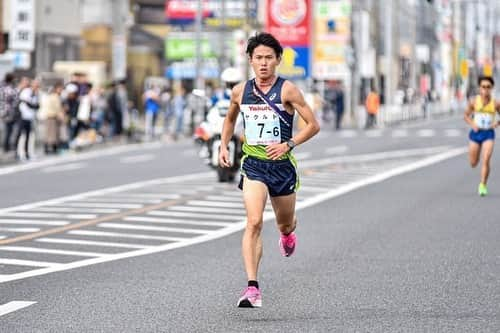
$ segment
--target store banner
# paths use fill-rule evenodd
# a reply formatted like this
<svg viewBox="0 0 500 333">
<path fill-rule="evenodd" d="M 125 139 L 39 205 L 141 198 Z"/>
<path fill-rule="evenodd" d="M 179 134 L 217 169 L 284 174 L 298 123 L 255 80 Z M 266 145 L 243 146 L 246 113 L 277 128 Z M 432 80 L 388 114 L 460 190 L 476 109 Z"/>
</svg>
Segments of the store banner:
<svg viewBox="0 0 500 333">
<path fill-rule="evenodd" d="M 266 0 L 267 15 L 266 26 L 266 30 L 277 38 L 283 46 L 297 46 L 306 47 L 310 45 L 310 41 L 311 31 L 310 33 L 311 0 Z"/>
</svg>

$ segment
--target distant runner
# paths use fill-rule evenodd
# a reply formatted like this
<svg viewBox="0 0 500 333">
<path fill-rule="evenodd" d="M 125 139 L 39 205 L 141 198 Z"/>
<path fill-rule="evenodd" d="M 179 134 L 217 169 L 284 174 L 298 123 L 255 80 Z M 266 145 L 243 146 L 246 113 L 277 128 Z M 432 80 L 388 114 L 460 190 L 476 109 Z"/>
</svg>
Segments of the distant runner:
<svg viewBox="0 0 500 333">
<path fill-rule="evenodd" d="M 498 125 L 496 118 L 496 113 L 500 113 L 500 103 L 494 100 L 492 94 L 492 90 L 494 86 L 494 81 L 492 77 L 483 76 L 478 79 L 480 94 L 471 99 L 465 112 L 464 119 L 472 128 L 469 134 L 470 143 L 469 144 L 469 160 L 472 168 L 476 167 L 479 162 L 482 153 L 482 161 L 480 182 L 478 188 L 478 195 L 483 196 L 488 195 L 487 182 L 490 170 L 490 160 L 493 152 L 495 136 L 495 129 Z"/>
</svg>

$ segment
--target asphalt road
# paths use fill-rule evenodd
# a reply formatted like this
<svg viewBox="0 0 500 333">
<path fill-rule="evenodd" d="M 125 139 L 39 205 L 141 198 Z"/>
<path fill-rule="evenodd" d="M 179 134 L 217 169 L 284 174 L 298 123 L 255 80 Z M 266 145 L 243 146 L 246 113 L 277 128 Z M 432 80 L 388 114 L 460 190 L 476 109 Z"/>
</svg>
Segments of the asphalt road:
<svg viewBox="0 0 500 333">
<path fill-rule="evenodd" d="M 215 184 L 215 174 L 201 164 L 190 141 L 174 145 L 140 147 L 120 152 L 101 152 L 64 163 L 39 161 L 40 167 L 0 171 L 2 198 L 0 205 L 0 313 L 0 331 L 5 332 L 499 332 L 500 277 L 498 206 L 500 193 L 499 156 L 494 154 L 489 196 L 481 198 L 476 195 L 479 171 L 468 166 L 465 152 L 467 131 L 462 121 L 453 118 L 377 130 L 332 132 L 325 126 L 320 136 L 297 150 L 303 177 L 303 187 L 299 195 L 298 249 L 292 258 L 281 258 L 277 245 L 278 233 L 271 218 L 266 220 L 264 231 L 264 255 L 260 275 L 263 303 L 262 309 L 237 309 L 235 304 L 246 282 L 240 252 L 242 216 L 238 210 L 239 194 L 234 184 Z M 113 198 L 113 204 L 131 204 L 133 196 L 145 195 L 149 198 L 167 194 L 179 196 L 120 210 L 71 219 L 69 214 L 91 214 L 88 204 Z M 103 230 L 115 232 L 114 236 L 94 236 Z M 144 217 L 164 217 L 152 224 Z M 51 211 L 58 218 L 39 215 Z M 60 226 L 42 224 L 62 220 Z"/>
</svg>

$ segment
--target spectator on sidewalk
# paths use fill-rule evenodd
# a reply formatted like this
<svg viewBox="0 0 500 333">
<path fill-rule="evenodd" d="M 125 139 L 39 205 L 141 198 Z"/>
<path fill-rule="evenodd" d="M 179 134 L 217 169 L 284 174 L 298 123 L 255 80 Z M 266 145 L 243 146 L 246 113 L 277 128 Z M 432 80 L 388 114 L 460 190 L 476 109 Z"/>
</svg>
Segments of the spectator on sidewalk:
<svg viewBox="0 0 500 333">
<path fill-rule="evenodd" d="M 366 110 L 367 114 L 367 119 L 365 129 L 367 129 L 371 128 L 375 125 L 376 121 L 376 117 L 379 111 L 380 103 L 379 95 L 375 89 L 371 89 L 366 98 L 365 105 Z"/>
<path fill-rule="evenodd" d="M 187 101 L 185 95 L 185 90 L 183 86 L 178 86 L 174 94 L 174 97 L 172 102 L 173 110 L 176 120 L 176 126 L 174 136 L 174 140 L 177 140 L 181 136 L 183 132 L 184 122 L 184 115 L 185 109 L 187 105 Z"/>
<path fill-rule="evenodd" d="M 63 102 L 64 109 L 68 118 L 68 123 L 69 141 L 74 140 L 78 133 L 78 120 L 77 115 L 78 117 L 79 101 L 79 87 L 73 83 L 68 83 L 65 88 L 65 92 L 66 96 Z"/>
<path fill-rule="evenodd" d="M 14 80 L 15 78 L 13 74 L 7 73 L 2 84 L 0 88 L 0 117 L 4 124 L 4 129 L 5 131 L 3 141 L 3 152 L 8 153 L 11 149 L 11 138 L 14 133 L 16 129 L 16 125 L 20 119 L 20 115 L 19 110 L 17 106 L 18 96 L 18 92 L 14 84 Z"/>
<path fill-rule="evenodd" d="M 159 88 L 155 87 L 151 87 L 146 90 L 143 95 L 144 106 L 145 114 L 145 132 L 146 140 L 152 140 L 155 136 L 155 129 L 157 117 L 160 110 L 160 93 Z"/>
<path fill-rule="evenodd" d="M 39 108 L 39 80 L 32 80 L 31 84 L 21 90 L 19 94 L 19 107 L 21 118 L 15 142 L 15 148 L 17 153 L 18 146 L 21 135 L 24 134 L 24 157 L 27 161 L 31 158 L 29 150 L 29 144 L 30 138 L 33 128 L 33 124 L 36 118 L 36 114 Z M 16 158 L 19 159 L 22 157 L 16 154 Z"/>
<path fill-rule="evenodd" d="M 64 111 L 61 99 L 61 93 L 63 89 L 62 83 L 56 83 L 47 96 L 46 96 L 40 100 L 40 115 L 44 122 L 45 126 L 44 149 L 45 154 L 57 154 L 60 142 L 60 127 L 64 125 Z"/>
</svg>

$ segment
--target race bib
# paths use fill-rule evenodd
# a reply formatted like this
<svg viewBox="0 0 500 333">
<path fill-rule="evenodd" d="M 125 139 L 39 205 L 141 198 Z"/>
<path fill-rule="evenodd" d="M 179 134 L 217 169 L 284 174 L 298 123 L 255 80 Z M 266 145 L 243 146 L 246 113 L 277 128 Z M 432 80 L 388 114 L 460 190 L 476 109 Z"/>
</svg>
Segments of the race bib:
<svg viewBox="0 0 500 333">
<path fill-rule="evenodd" d="M 493 123 L 494 114 L 486 113 L 475 113 L 474 116 L 474 123 L 481 129 L 490 129 Z"/>
<path fill-rule="evenodd" d="M 281 135 L 279 118 L 273 110 L 261 110 L 246 110 L 244 114 L 245 126 L 245 137 L 248 145 L 268 145 L 282 142 L 281 141 Z"/>
</svg>

